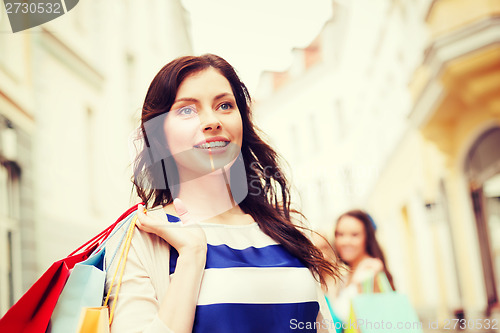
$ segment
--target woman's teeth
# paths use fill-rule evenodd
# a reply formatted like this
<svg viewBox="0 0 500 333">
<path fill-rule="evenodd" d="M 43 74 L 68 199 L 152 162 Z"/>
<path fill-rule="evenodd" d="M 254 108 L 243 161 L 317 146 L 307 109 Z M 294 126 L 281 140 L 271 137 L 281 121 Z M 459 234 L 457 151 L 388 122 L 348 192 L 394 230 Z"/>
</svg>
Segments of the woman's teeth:
<svg viewBox="0 0 500 333">
<path fill-rule="evenodd" d="M 199 145 L 194 146 L 197 148 L 209 149 L 210 148 L 224 147 L 228 145 L 230 143 L 226 141 L 214 141 L 212 142 L 206 143 Z"/>
</svg>

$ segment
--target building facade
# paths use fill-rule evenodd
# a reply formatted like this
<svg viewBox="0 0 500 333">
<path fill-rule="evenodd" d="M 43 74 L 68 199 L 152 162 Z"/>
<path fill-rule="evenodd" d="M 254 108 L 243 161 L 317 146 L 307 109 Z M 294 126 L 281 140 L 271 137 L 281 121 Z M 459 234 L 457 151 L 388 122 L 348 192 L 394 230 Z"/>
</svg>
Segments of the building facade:
<svg viewBox="0 0 500 333">
<path fill-rule="evenodd" d="M 23 32 L 12 34 L 5 11 L 0 12 L 0 157 L 0 315 L 6 311 L 52 262 L 67 255 L 79 245 L 115 220 L 133 202 L 128 142 L 130 133 L 137 127 L 143 99 L 151 80 L 161 67 L 176 56 L 192 54 L 188 16 L 179 0 L 140 2 L 125 0 L 115 2 L 83 1 L 66 14 L 50 22 Z"/>
<path fill-rule="evenodd" d="M 500 158 L 498 147 L 500 143 L 500 29 L 500 1 L 461 1 L 433 1 L 424 20 L 430 33 L 423 62 L 416 71 L 410 85 L 413 100 L 409 120 L 412 127 L 417 130 L 425 163 L 426 182 L 422 189 L 422 198 L 425 202 L 433 237 L 437 240 L 435 246 L 437 251 L 444 246 L 438 237 L 440 229 L 447 229 L 449 234 L 449 251 L 454 253 L 453 263 L 448 263 L 448 256 L 441 254 L 438 266 L 455 266 L 439 272 L 439 278 L 447 282 L 452 282 L 452 287 L 440 289 L 442 298 L 450 300 L 458 288 L 457 307 L 471 316 L 479 317 L 499 311 L 500 265 L 500 181 Z M 445 311 L 445 304 L 440 304 L 441 313 Z"/>
<path fill-rule="evenodd" d="M 499 289 L 499 193 L 498 144 L 500 73 L 498 48 L 500 41 L 498 22 L 500 2 L 466 0 L 374 1 L 357 0 L 353 1 L 334 1 L 333 17 L 309 47 L 295 51 L 295 60 L 288 71 L 263 73 L 255 107 L 257 120 L 272 142 L 290 164 L 289 171 L 301 200 L 301 208 L 312 223 L 331 236 L 335 219 L 343 211 L 356 207 L 368 210 L 376 220 L 378 238 L 383 247 L 398 290 L 408 294 L 423 321 L 459 318 L 483 318 L 497 314 Z"/>
</svg>

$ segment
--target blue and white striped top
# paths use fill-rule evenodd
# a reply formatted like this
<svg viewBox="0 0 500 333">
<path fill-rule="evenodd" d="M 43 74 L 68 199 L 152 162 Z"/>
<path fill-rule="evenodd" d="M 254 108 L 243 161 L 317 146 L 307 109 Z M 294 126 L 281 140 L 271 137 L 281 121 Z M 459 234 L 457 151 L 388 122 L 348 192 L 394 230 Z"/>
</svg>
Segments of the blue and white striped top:
<svg viewBox="0 0 500 333">
<path fill-rule="evenodd" d="M 319 309 L 317 298 L 317 283 L 308 268 L 281 245 L 265 234 L 255 222 L 251 224 L 238 226 L 204 223 L 200 223 L 205 232 L 208 244 L 206 264 L 194 320 L 193 332 L 201 333 L 268 332 L 278 333 L 283 332 L 316 332 L 316 330 L 300 330 L 292 323 L 303 322 L 315 323 Z M 170 258 L 170 274 L 174 274 L 178 253 L 171 247 Z M 178 217 L 167 214 L 169 222 L 180 222 Z"/>
</svg>

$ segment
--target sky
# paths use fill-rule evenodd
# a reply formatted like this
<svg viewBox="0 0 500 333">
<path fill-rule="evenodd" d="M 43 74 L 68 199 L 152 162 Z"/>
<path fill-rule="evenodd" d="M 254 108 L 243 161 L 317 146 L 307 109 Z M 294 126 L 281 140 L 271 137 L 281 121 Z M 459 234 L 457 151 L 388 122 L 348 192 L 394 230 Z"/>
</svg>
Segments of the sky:
<svg viewBox="0 0 500 333">
<path fill-rule="evenodd" d="M 292 48 L 297 47 L 305 47 L 313 40 L 331 15 L 332 0 L 185 0 L 181 0 L 188 12 L 191 25 L 191 35 L 195 54 L 212 53 L 222 56 L 235 67 L 242 80 L 247 86 L 252 94 L 256 89 L 260 74 L 263 70 L 284 71 L 290 66 L 292 58 Z"/>
</svg>

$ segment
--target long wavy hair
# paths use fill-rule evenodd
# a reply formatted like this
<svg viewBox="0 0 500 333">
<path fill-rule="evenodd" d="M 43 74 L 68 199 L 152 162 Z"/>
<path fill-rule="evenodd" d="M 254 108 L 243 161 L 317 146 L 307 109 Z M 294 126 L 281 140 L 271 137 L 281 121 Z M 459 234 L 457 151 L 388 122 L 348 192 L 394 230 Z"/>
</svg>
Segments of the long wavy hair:
<svg viewBox="0 0 500 333">
<path fill-rule="evenodd" d="M 356 210 L 351 210 L 344 213 L 338 217 L 336 225 L 335 232 L 336 233 L 339 222 L 342 218 L 348 216 L 356 219 L 362 223 L 364 227 L 366 237 L 365 240 L 365 248 L 366 252 L 369 256 L 373 258 L 377 258 L 381 260 L 383 264 L 384 273 L 385 273 L 390 283 L 393 290 L 396 290 L 393 282 L 393 278 L 387 267 L 384 254 L 376 238 L 375 233 L 375 224 L 373 220 L 369 214 L 363 210 L 355 209 Z M 340 259 L 345 265 L 349 266 L 350 265 L 341 258 Z"/>
<path fill-rule="evenodd" d="M 147 92 L 142 110 L 140 131 L 146 143 L 138 154 L 134 164 L 134 175 L 132 179 L 135 190 L 147 207 L 170 204 L 177 195 L 178 189 L 174 186 L 169 186 L 166 171 L 176 170 L 172 156 L 156 161 L 151 151 L 168 150 L 168 145 L 160 122 L 149 127 L 146 134 L 145 124 L 153 118 L 164 115 L 169 112 L 173 104 L 180 84 L 189 76 L 211 67 L 219 71 L 229 82 L 242 118 L 243 132 L 241 154 L 247 175 L 233 177 L 233 165 L 230 170 L 230 183 L 243 179 L 249 191 L 239 205 L 245 214 L 250 214 L 264 232 L 304 263 L 317 279 L 324 285 L 326 276 L 339 277 L 339 269 L 337 265 L 326 260 L 319 249 L 317 249 L 301 230 L 309 229 L 304 226 L 292 223 L 291 213 L 301 213 L 290 209 L 290 190 L 286 177 L 278 165 L 279 155 L 260 138 L 253 123 L 250 105 L 251 99 L 246 87 L 240 80 L 233 67 L 222 58 L 211 53 L 200 56 L 186 56 L 178 58 L 165 65 L 154 78 Z M 177 175 L 169 175 L 170 179 L 176 179 Z"/>
</svg>

